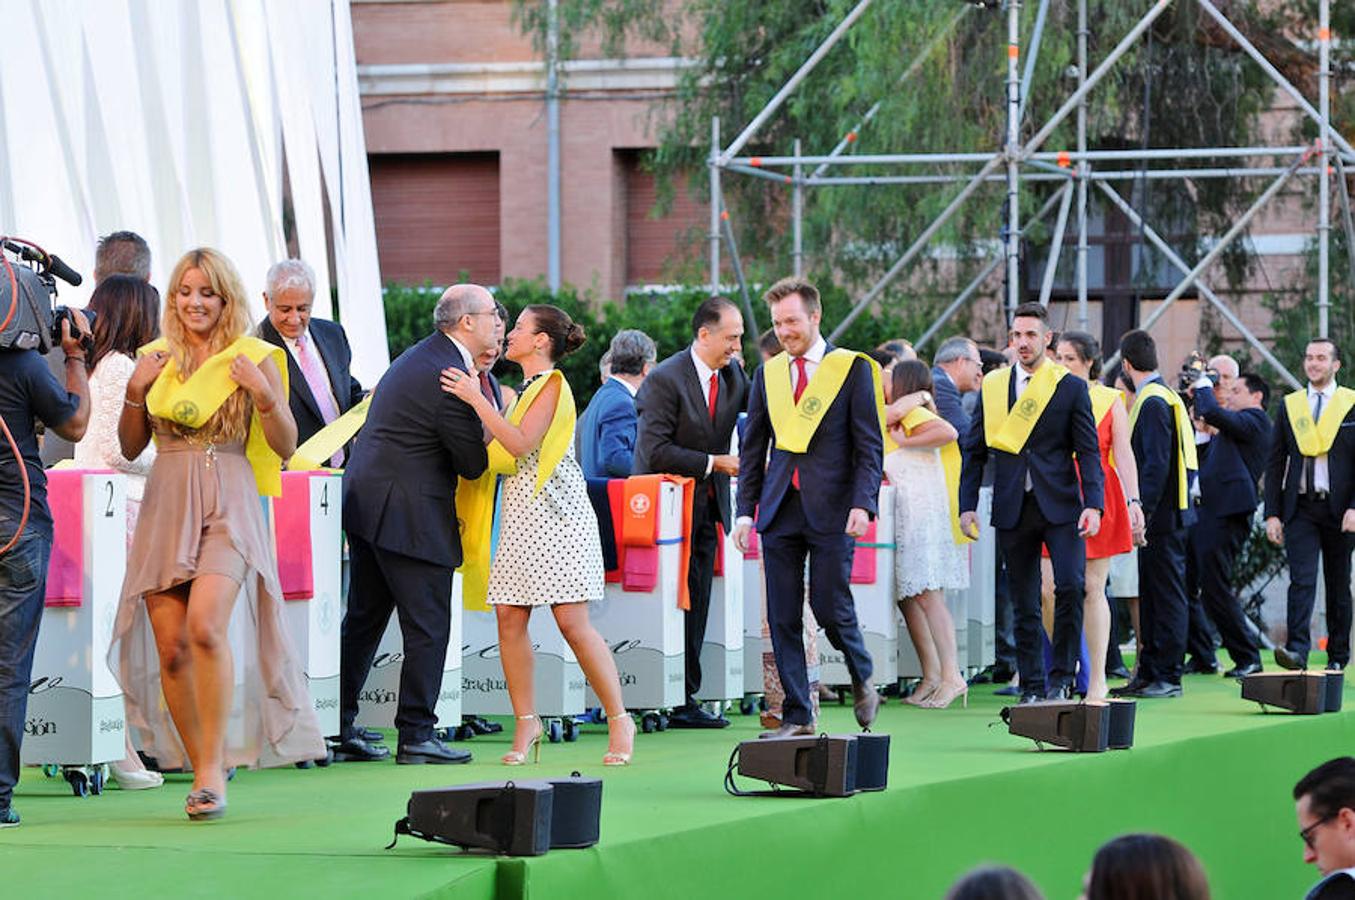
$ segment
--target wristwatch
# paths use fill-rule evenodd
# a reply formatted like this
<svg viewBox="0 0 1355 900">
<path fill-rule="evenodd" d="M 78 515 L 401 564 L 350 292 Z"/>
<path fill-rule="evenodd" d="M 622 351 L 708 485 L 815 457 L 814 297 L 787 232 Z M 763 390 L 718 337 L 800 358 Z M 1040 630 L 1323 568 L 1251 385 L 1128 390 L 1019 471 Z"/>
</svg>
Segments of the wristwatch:
<svg viewBox="0 0 1355 900">
<path fill-rule="evenodd" d="M 1132 505 L 1136 504 L 1142 507 L 1142 501 L 1138 498 L 1129 498 L 1127 501 L 1127 505 Z"/>
</svg>

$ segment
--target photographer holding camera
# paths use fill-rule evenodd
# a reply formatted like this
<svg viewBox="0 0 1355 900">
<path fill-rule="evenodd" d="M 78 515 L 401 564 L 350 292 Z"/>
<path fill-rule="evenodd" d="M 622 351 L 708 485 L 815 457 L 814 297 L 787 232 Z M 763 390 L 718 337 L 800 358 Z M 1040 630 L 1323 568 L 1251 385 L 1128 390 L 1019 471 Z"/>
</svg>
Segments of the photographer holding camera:
<svg viewBox="0 0 1355 900">
<path fill-rule="evenodd" d="M 53 524 L 46 500 L 46 479 L 40 458 L 36 427 L 38 420 L 67 441 L 78 441 L 84 434 L 91 408 L 85 361 L 90 330 L 83 314 L 74 310 L 60 324 L 60 347 L 64 355 L 65 387 L 52 375 L 39 350 L 12 345 L 0 351 L 0 415 L 8 438 L 0 441 L 0 828 L 19 825 L 19 816 L 11 807 L 12 791 L 19 778 L 20 744 L 23 736 L 34 652 L 43 609 L 49 555 L 53 538 Z M 1 321 L 8 324 L 23 292 L 10 291 L 11 303 L 0 307 Z M 0 287 L 5 287 L 6 269 L 0 266 Z M 18 280 L 18 287 L 27 287 L 25 280 Z"/>
</svg>

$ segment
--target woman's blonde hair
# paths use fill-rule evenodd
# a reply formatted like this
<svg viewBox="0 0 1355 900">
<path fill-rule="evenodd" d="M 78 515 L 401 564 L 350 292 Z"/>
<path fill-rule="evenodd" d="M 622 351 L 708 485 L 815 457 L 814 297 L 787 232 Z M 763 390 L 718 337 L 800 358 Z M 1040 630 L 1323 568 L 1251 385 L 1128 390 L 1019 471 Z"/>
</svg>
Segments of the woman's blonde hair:
<svg viewBox="0 0 1355 900">
<path fill-rule="evenodd" d="M 239 274 L 228 258 L 218 251 L 204 247 L 188 251 L 176 264 L 168 280 L 161 329 L 181 378 L 185 379 L 196 370 L 197 364 L 190 351 L 185 330 L 177 311 L 177 298 L 183 278 L 190 269 L 198 269 L 205 275 L 215 294 L 223 299 L 222 314 L 208 341 L 209 353 L 216 354 L 250 331 L 252 323 L 246 304 L 246 295 Z M 212 442 L 243 440 L 247 433 L 251 410 L 247 393 L 238 389 L 200 429 L 189 429 L 175 425 L 176 432 Z"/>
</svg>

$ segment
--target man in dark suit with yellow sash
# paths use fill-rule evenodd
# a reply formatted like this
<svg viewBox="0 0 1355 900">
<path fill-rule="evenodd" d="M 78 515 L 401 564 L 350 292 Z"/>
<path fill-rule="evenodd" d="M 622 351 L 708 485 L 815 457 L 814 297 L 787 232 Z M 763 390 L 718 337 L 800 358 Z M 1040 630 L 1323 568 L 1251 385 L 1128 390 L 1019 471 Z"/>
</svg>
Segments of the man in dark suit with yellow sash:
<svg viewBox="0 0 1355 900">
<path fill-rule="evenodd" d="M 961 528 L 972 537 L 978 537 L 977 503 L 982 471 L 991 454 L 995 461 L 992 519 L 1007 566 L 1015 620 L 1016 649 L 1022 703 L 1071 696 L 1081 638 L 1086 548 L 1082 537 L 1098 532 L 1105 493 L 1088 385 L 1046 357 L 1049 334 L 1046 309 L 1039 303 L 1024 303 L 1014 311 L 1010 335 L 1018 364 L 985 375 L 973 425 L 963 444 L 964 458 L 960 487 Z M 1049 548 L 1055 583 L 1053 658 L 1046 684 L 1041 642 L 1041 544 Z"/>
<path fill-rule="evenodd" d="M 1321 556 L 1325 584 L 1329 668 L 1342 670 L 1349 661 L 1352 618 L 1350 582 L 1352 535 L 1355 526 L 1355 391 L 1334 383 L 1342 362 L 1339 348 L 1325 337 L 1310 340 L 1305 351 L 1304 370 L 1310 382 L 1305 389 L 1288 394 L 1277 416 L 1275 434 L 1265 478 L 1265 510 L 1267 535 L 1274 544 L 1284 544 L 1290 571 L 1288 602 L 1288 635 L 1285 645 L 1275 650 L 1276 663 L 1290 669 L 1306 667 L 1311 644 L 1310 625 L 1315 596 L 1318 560 Z"/>
<path fill-rule="evenodd" d="M 876 370 L 870 360 L 850 351 L 830 348 L 820 333 L 821 308 L 817 288 L 800 278 L 778 280 L 764 295 L 783 351 L 755 372 L 749 395 L 748 416 L 740 450 L 735 543 L 744 552 L 756 516 L 766 570 L 768 623 L 778 672 L 785 690 L 781 727 L 769 737 L 814 733 L 802 638 L 805 558 L 809 561 L 810 605 L 831 644 L 842 653 L 853 682 L 855 716 L 863 728 L 873 722 L 880 700 L 871 682 L 873 666 L 858 624 L 849 585 L 855 540 L 863 535 L 876 512 L 883 464 L 882 412 Z"/>
<path fill-rule="evenodd" d="M 1144 330 L 1132 330 L 1123 336 L 1119 345 L 1125 371 L 1135 384 L 1136 398 L 1130 416 L 1131 444 L 1138 469 L 1140 498 L 1129 498 L 1129 502 L 1141 502 L 1146 524 L 1146 545 L 1139 550 L 1140 615 L 1140 651 L 1135 678 L 1112 694 L 1145 698 L 1180 697 L 1189 622 L 1189 606 L 1185 583 L 1187 530 L 1196 520 L 1189 489 L 1190 473 L 1198 468 L 1193 426 L 1182 399 L 1160 377 L 1155 342 Z"/>
</svg>

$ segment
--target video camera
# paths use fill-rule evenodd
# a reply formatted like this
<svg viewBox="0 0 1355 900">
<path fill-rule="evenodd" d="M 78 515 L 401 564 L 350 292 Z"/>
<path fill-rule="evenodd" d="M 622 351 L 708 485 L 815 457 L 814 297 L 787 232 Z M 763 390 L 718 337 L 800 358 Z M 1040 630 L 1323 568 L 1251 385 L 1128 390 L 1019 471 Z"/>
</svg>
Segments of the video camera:
<svg viewBox="0 0 1355 900">
<path fill-rule="evenodd" d="M 73 333 L 75 328 L 70 309 L 57 303 L 57 277 L 76 287 L 82 283 L 82 277 L 56 256 L 23 239 L 0 237 L 0 324 L 8 319 L 8 324 L 0 333 L 0 351 L 36 350 L 44 354 L 61 345 L 63 321 L 70 320 Z M 92 336 L 84 335 L 81 342 L 88 353 L 92 349 Z M 89 310 L 81 310 L 92 329 L 95 314 Z M 5 255 L 6 251 L 17 256 L 19 260 L 30 265 L 17 264 Z"/>
<path fill-rule="evenodd" d="M 1200 350 L 1192 350 L 1182 365 L 1178 375 L 1176 390 L 1189 408 L 1193 403 L 1193 395 L 1192 390 L 1194 385 L 1202 375 L 1208 378 L 1216 388 L 1220 380 L 1219 372 L 1208 367 L 1208 359 Z"/>
</svg>

